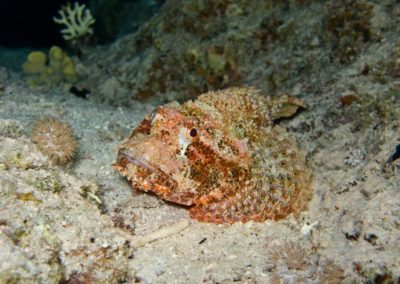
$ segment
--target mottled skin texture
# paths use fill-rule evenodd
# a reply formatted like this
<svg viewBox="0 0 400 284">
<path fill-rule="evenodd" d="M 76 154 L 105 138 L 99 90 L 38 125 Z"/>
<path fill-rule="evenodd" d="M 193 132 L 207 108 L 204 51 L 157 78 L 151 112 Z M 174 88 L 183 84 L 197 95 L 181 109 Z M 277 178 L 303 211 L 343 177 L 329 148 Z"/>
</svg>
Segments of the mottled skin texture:
<svg viewBox="0 0 400 284">
<path fill-rule="evenodd" d="M 297 148 L 295 142 L 284 129 L 273 125 L 272 120 L 294 114 L 299 107 L 304 107 L 301 100 L 291 97 L 285 96 L 272 100 L 252 88 L 231 88 L 225 90 L 203 94 L 195 101 L 190 101 L 180 105 L 175 102 L 159 107 L 151 114 L 146 116 L 141 124 L 134 130 L 129 138 L 121 145 L 114 168 L 130 181 L 133 188 L 154 193 L 165 200 L 190 207 L 190 216 L 200 221 L 219 223 L 241 221 L 263 221 L 267 219 L 279 220 L 294 212 L 295 216 L 304 208 L 311 194 L 310 185 L 310 173 L 306 166 L 304 156 Z"/>
</svg>

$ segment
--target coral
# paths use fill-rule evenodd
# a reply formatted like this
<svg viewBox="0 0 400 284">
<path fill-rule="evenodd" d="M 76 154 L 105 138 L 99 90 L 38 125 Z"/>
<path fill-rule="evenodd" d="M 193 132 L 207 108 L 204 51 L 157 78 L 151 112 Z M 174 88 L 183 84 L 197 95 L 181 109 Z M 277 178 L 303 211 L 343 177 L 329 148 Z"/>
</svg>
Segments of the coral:
<svg viewBox="0 0 400 284">
<path fill-rule="evenodd" d="M 370 21 L 372 14 L 373 6 L 364 2 L 353 0 L 331 0 L 326 4 L 325 29 L 327 31 L 329 39 L 328 39 L 332 44 L 334 60 L 343 63 L 347 63 L 354 59 L 360 52 L 364 44 L 365 43 L 371 40 L 373 33 Z"/>
<path fill-rule="evenodd" d="M 17 169 L 13 171 L 5 171 L 0 168 L 1 181 L 0 200 L 0 283 L 132 283 L 134 271 L 128 262 L 133 250 L 130 245 L 131 236 L 114 229 L 111 221 L 98 208 L 94 203 L 81 196 L 80 188 L 91 184 L 88 180 L 75 178 L 72 174 L 68 174 L 63 171 L 41 167 L 35 167 L 28 171 Z M 13 143 L 24 143 L 25 147 L 21 147 L 21 156 L 36 155 L 28 146 L 32 144 L 27 140 L 17 139 Z M 5 141 L 0 139 L 0 147 Z M 10 146 L 8 150 L 12 151 L 14 147 Z"/>
<path fill-rule="evenodd" d="M 344 277 L 343 273 L 344 273 L 343 269 L 328 259 L 323 258 L 316 254 L 308 251 L 297 243 L 290 241 L 286 241 L 281 244 L 273 246 L 268 249 L 268 262 L 273 267 L 272 270 L 273 274 L 271 283 L 275 284 L 298 283 L 328 283 L 332 284 L 341 283 Z"/>
<path fill-rule="evenodd" d="M 391 51 L 390 54 L 377 62 L 370 63 L 365 65 L 362 75 L 367 75 L 370 80 L 374 82 L 385 84 L 391 81 L 397 81 L 400 77 L 400 44 L 398 41 L 394 47 Z"/>
<path fill-rule="evenodd" d="M 61 48 L 57 46 L 53 46 L 49 51 L 49 55 L 48 62 L 46 54 L 40 51 L 34 51 L 29 54 L 26 61 L 22 66 L 22 70 L 28 77 L 28 83 L 33 86 L 45 84 L 46 85 L 57 85 L 63 82 L 74 83 L 78 80 L 78 76 L 76 72 L 74 63 L 70 57 L 65 53 L 63 52 Z"/>
<path fill-rule="evenodd" d="M 22 136 L 23 132 L 23 128 L 16 120 L 6 119 L 0 119 L 0 136 L 8 137 L 13 138 L 18 138 Z"/>
<path fill-rule="evenodd" d="M 304 107 L 304 103 L 298 99 L 286 96 L 270 100 L 254 88 L 231 88 L 222 91 L 203 94 L 195 101 L 190 101 L 181 105 L 174 102 L 158 108 L 139 125 L 121 147 L 114 168 L 131 181 L 133 188 L 152 192 L 166 200 L 191 207 L 189 216 L 200 221 L 217 223 L 243 221 L 263 221 L 267 219 L 281 220 L 293 212 L 296 216 L 306 205 L 311 194 L 310 183 L 310 172 L 306 166 L 303 153 L 298 150 L 294 141 L 283 128 L 273 125 L 272 120 L 293 115 L 299 107 Z"/>
<path fill-rule="evenodd" d="M 399 275 L 397 277 L 393 275 L 393 272 L 389 270 L 386 266 L 381 266 L 383 267 L 371 267 L 365 268 L 365 270 L 360 271 L 365 280 L 364 284 L 365 283 L 368 284 L 379 283 L 386 284 L 390 284 L 399 283 L 400 279 Z"/>
<path fill-rule="evenodd" d="M 317 283 L 323 283 L 332 284 L 340 283 L 344 282 L 342 281 L 344 277 L 344 272 L 342 268 L 331 260 L 329 259 L 320 259 L 318 262 L 318 267 L 319 265 L 316 275 L 318 280 Z"/>
<path fill-rule="evenodd" d="M 71 58 L 62 51 L 61 48 L 57 47 L 58 46 L 54 46 L 50 49 L 49 54 L 49 66 L 52 74 L 53 73 L 60 73 L 61 77 L 68 82 L 75 82 L 77 79 L 77 75 L 75 71 L 74 64 Z"/>
<path fill-rule="evenodd" d="M 36 122 L 31 132 L 31 141 L 36 144 L 37 148 L 45 155 L 46 155 L 53 164 L 65 164 L 72 160 L 76 153 L 77 148 L 77 144 L 73 134 L 72 130 L 69 125 L 56 119 L 52 118 L 46 118 L 40 120 Z"/>
<path fill-rule="evenodd" d="M 256 75 L 258 68 L 270 69 L 270 62 L 260 57 L 269 46 L 266 45 L 286 39 L 282 32 L 289 33 L 288 28 L 283 28 L 285 19 L 279 15 L 286 8 L 280 3 L 273 4 L 269 1 L 259 3 L 255 1 L 184 1 L 166 1 L 159 16 L 142 26 L 134 37 L 123 41 L 118 49 L 123 46 L 124 52 L 115 53 L 115 60 L 96 66 L 97 71 L 111 72 L 115 74 L 126 74 L 123 78 L 116 76 L 118 80 L 109 80 L 99 85 L 97 79 L 89 78 L 88 84 L 101 91 L 95 93 L 97 97 L 103 94 L 110 94 L 109 89 L 112 84 L 114 96 L 106 96 L 114 104 L 129 98 L 129 103 L 133 102 L 131 98 L 143 101 L 155 96 L 163 94 L 161 102 L 176 100 L 181 101 L 192 99 L 209 90 L 215 90 L 247 84 L 245 78 L 253 74 L 262 82 L 258 86 L 266 83 L 265 77 Z M 143 64 L 137 65 L 128 62 L 140 54 Z M 271 7 L 279 11 L 271 15 Z M 281 70 L 280 66 L 276 66 L 276 70 Z M 287 65 L 286 70 L 293 70 Z"/>
<path fill-rule="evenodd" d="M 22 66 L 23 72 L 28 75 L 32 75 L 39 74 L 45 72 L 46 66 L 45 67 L 47 59 L 46 54 L 40 51 L 32 51 L 28 56 L 26 61 Z"/>
<path fill-rule="evenodd" d="M 99 188 L 98 188 L 97 184 L 93 183 L 88 183 L 90 184 L 82 185 L 80 188 L 80 194 L 81 196 L 90 200 L 94 202 L 95 204 L 99 206 L 102 205 L 102 202 L 99 196 L 98 197 L 99 192 Z"/>
<path fill-rule="evenodd" d="M 391 88 L 377 95 L 373 95 L 370 93 L 363 93 L 358 91 L 357 89 L 345 95 L 344 97 L 352 96 L 353 98 L 349 99 L 345 98 L 345 102 L 343 105 L 343 97 L 339 98 L 343 106 L 341 109 L 334 109 L 328 111 L 331 118 L 330 125 L 326 124 L 329 129 L 332 125 L 352 123 L 351 131 L 356 132 L 369 127 L 373 127 L 378 122 L 385 126 L 396 127 L 400 121 L 400 111 L 399 107 L 400 103 L 400 94 L 396 88 Z M 368 144 L 365 148 L 369 149 L 372 145 Z"/>
<path fill-rule="evenodd" d="M 93 34 L 93 30 L 91 26 L 96 22 L 92 15 L 89 9 L 85 8 L 85 4 L 79 5 L 79 3 L 75 1 L 73 8 L 72 8 L 70 3 L 60 9 L 59 12 L 60 17 L 58 18 L 54 17 L 53 19 L 56 23 L 64 25 L 66 28 L 61 30 L 61 34 L 63 34 L 63 38 L 67 41 L 73 44 L 77 44 L 77 41 L 85 37 Z"/>
<path fill-rule="evenodd" d="M 32 182 L 32 186 L 34 186 L 36 190 L 42 191 L 46 191 L 54 193 L 58 193 L 64 190 L 65 189 L 65 185 L 63 185 L 61 181 L 59 176 L 57 174 L 53 173 L 53 174 L 39 178 L 34 179 Z"/>
</svg>

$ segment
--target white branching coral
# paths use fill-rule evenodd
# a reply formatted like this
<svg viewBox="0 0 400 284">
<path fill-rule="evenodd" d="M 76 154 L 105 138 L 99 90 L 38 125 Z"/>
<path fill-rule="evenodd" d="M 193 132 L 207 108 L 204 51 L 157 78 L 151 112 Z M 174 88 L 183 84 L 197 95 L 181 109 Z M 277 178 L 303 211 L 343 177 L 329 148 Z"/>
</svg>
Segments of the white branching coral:
<svg viewBox="0 0 400 284">
<path fill-rule="evenodd" d="M 93 30 L 91 26 L 96 22 L 92 15 L 89 9 L 86 8 L 85 4 L 79 5 L 79 3 L 75 2 L 73 8 L 71 7 L 71 3 L 69 3 L 58 11 L 60 16 L 59 18 L 53 17 L 54 22 L 61 24 L 66 26 L 66 28 L 61 30 L 64 39 L 73 43 L 78 39 L 89 35 L 93 34 Z"/>
</svg>

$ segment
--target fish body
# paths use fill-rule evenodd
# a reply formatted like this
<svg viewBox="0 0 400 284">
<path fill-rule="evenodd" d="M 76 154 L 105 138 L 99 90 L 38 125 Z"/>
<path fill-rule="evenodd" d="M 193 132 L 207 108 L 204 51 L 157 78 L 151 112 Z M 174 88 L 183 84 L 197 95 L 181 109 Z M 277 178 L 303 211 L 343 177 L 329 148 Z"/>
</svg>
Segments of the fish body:
<svg viewBox="0 0 400 284">
<path fill-rule="evenodd" d="M 190 207 L 189 212 L 191 217 L 200 221 L 218 223 L 226 223 L 283 219 L 293 212 L 296 216 L 304 208 L 311 195 L 310 184 L 310 172 L 306 165 L 304 154 L 298 149 L 294 140 L 284 129 L 273 124 L 273 120 L 294 114 L 299 107 L 305 107 L 301 100 L 288 96 L 272 99 L 263 95 L 255 88 L 231 88 L 220 91 L 202 94 L 195 100 L 181 104 L 174 102 L 159 107 L 152 113 L 147 115 L 142 122 L 123 143 L 120 147 L 114 168 L 129 180 L 134 189 L 152 192 L 164 200 Z"/>
</svg>

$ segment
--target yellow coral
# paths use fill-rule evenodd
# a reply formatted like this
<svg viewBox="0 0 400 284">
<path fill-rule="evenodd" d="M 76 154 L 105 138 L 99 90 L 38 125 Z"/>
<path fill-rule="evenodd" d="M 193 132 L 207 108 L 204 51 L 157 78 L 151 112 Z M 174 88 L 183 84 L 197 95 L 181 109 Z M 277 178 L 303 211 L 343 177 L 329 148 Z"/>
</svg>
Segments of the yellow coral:
<svg viewBox="0 0 400 284">
<path fill-rule="evenodd" d="M 50 84 L 56 85 L 64 81 L 69 83 L 73 83 L 77 81 L 78 77 L 76 73 L 74 64 L 71 58 L 67 54 L 63 52 L 61 48 L 57 46 L 52 46 L 49 52 L 48 61 L 47 65 L 47 58 L 46 54 L 40 51 L 34 51 L 29 54 L 26 62 L 22 66 L 23 73 L 29 76 L 28 81 L 31 85 Z"/>
<path fill-rule="evenodd" d="M 50 49 L 49 54 L 49 67 L 57 71 L 62 78 L 61 78 L 70 83 L 74 82 L 78 79 L 72 59 L 66 54 L 62 51 L 62 49 L 57 46 L 54 46 Z"/>
<path fill-rule="evenodd" d="M 27 60 L 22 66 L 23 72 L 26 74 L 36 74 L 41 73 L 45 71 L 45 64 L 47 59 L 46 54 L 40 51 L 33 51 L 28 55 Z"/>
</svg>

